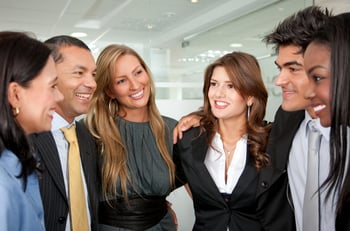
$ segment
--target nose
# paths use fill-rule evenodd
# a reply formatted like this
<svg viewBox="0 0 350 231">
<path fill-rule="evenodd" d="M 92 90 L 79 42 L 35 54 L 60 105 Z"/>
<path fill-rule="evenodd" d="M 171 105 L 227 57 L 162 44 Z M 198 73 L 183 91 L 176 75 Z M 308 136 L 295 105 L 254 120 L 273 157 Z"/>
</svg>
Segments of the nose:
<svg viewBox="0 0 350 231">
<path fill-rule="evenodd" d="M 84 82 L 84 85 L 89 88 L 94 90 L 95 88 L 96 90 L 97 85 L 95 79 L 93 75 L 88 75 L 90 76 L 86 76 L 86 78 Z"/>
<path fill-rule="evenodd" d="M 226 90 L 224 86 L 219 86 L 216 88 L 215 95 L 217 97 L 224 97 L 226 94 Z"/>
<path fill-rule="evenodd" d="M 130 84 L 129 89 L 131 91 L 137 90 L 139 85 L 138 81 L 134 79 L 131 78 L 130 80 Z"/>
<path fill-rule="evenodd" d="M 306 99 L 310 99 L 314 98 L 316 94 L 315 93 L 315 85 L 314 81 L 310 80 L 312 81 L 309 81 L 308 87 L 305 91 L 304 94 L 304 98 Z"/>
<path fill-rule="evenodd" d="M 54 99 L 56 103 L 62 101 L 63 101 L 64 97 L 63 95 L 58 88 L 56 88 L 57 90 L 56 92 L 55 90 Z"/>
<path fill-rule="evenodd" d="M 279 74 L 276 77 L 274 83 L 276 86 L 280 86 L 285 85 L 288 81 L 288 74 L 284 72 L 286 71 L 281 70 Z"/>
</svg>

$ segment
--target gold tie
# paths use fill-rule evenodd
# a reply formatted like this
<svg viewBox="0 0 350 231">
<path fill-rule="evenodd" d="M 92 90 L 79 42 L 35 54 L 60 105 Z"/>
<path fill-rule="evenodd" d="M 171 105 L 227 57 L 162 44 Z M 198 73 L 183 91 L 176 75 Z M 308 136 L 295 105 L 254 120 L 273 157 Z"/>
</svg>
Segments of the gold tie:
<svg viewBox="0 0 350 231">
<path fill-rule="evenodd" d="M 72 231 L 88 231 L 88 222 L 86 205 L 85 196 L 81 172 L 79 148 L 76 136 L 75 126 L 71 126 L 69 129 L 65 127 L 61 129 L 63 132 L 65 137 L 69 144 L 68 160 L 69 190 L 70 213 L 71 227 Z"/>
</svg>

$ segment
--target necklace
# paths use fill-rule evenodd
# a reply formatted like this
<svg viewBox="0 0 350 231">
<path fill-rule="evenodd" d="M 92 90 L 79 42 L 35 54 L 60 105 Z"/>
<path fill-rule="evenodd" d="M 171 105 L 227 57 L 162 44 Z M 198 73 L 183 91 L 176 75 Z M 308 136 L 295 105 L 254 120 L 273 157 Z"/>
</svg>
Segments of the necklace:
<svg viewBox="0 0 350 231">
<path fill-rule="evenodd" d="M 230 164 L 231 163 L 235 148 L 236 148 L 236 143 L 232 149 L 228 149 L 223 146 L 223 147 L 225 154 L 225 182 L 227 182 L 228 175 L 228 171 Z"/>
</svg>

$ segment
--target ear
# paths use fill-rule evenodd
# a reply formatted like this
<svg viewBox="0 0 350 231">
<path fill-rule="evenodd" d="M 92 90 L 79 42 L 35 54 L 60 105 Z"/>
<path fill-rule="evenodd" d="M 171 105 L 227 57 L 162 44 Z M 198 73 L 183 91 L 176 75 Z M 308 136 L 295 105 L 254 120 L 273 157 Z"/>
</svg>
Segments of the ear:
<svg viewBox="0 0 350 231">
<path fill-rule="evenodd" d="M 8 95 L 7 93 L 8 100 L 12 108 L 18 108 L 20 105 L 20 94 L 21 88 L 19 84 L 15 82 L 11 82 L 9 85 L 8 90 Z"/>
<path fill-rule="evenodd" d="M 247 106 L 249 107 L 253 104 L 254 100 L 254 97 L 252 96 L 248 96 L 247 102 Z"/>
<path fill-rule="evenodd" d="M 115 97 L 111 89 L 109 89 L 109 88 L 105 90 L 105 94 L 111 98 L 111 99 L 115 99 Z"/>
</svg>

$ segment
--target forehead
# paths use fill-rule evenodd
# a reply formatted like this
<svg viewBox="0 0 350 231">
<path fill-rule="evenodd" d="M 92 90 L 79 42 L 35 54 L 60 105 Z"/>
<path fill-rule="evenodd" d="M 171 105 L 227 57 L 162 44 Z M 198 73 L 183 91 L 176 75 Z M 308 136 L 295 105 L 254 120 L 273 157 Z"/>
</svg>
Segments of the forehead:
<svg viewBox="0 0 350 231">
<path fill-rule="evenodd" d="M 291 45 L 287 45 L 285 46 L 280 46 L 278 50 L 278 55 L 276 60 L 276 64 L 282 67 L 285 65 L 295 62 L 302 65 L 304 64 L 304 60 L 303 53 L 299 50 L 301 49 L 300 46 Z"/>
<path fill-rule="evenodd" d="M 324 62 L 328 63 L 330 58 L 330 50 L 328 46 L 324 44 L 313 42 L 307 47 L 307 48 L 304 55 L 305 62 L 305 66 L 307 66 L 311 64 L 312 63 L 324 63 Z"/>
<path fill-rule="evenodd" d="M 62 46 L 59 50 L 60 54 L 64 57 L 62 63 L 69 65 L 70 63 L 72 66 L 79 65 L 89 69 L 95 69 L 96 65 L 93 57 L 90 51 L 86 49 L 80 47 L 74 46 Z"/>
</svg>

